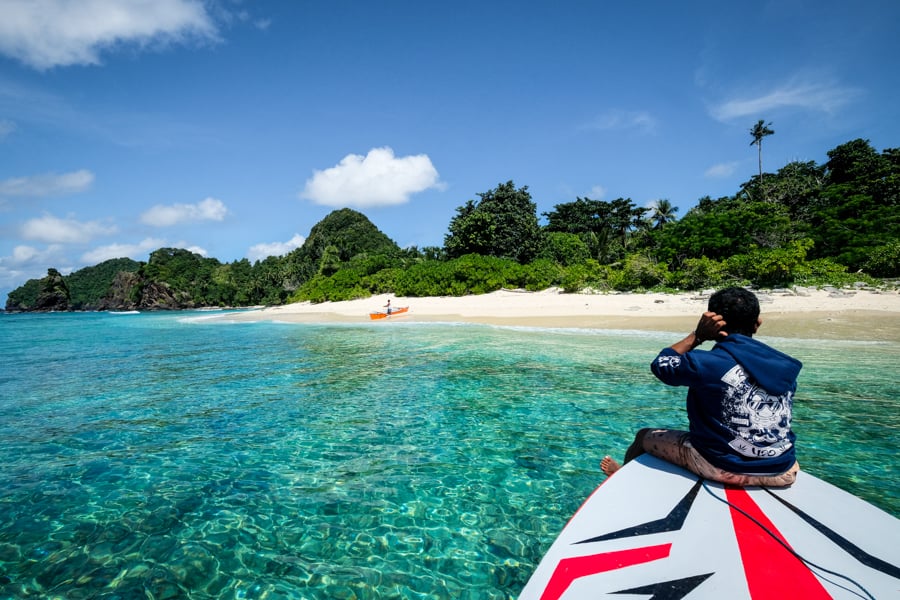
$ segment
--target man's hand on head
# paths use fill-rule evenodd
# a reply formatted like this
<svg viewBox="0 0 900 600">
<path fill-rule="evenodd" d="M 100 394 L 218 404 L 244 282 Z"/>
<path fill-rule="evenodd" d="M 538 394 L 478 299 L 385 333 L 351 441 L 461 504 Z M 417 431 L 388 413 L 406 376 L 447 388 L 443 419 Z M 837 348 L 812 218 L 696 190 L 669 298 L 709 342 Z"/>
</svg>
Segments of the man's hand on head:
<svg viewBox="0 0 900 600">
<path fill-rule="evenodd" d="M 704 341 L 721 339 L 728 336 L 728 332 L 724 329 L 727 324 L 722 315 L 707 310 L 701 317 L 694 332 L 697 340 L 702 343 Z"/>
<path fill-rule="evenodd" d="M 714 340 L 720 340 L 729 335 L 725 329 L 726 323 L 722 316 L 710 311 L 706 311 L 701 317 L 695 329 L 682 340 L 669 347 L 679 354 L 684 354 L 696 348 L 705 341 Z"/>
</svg>

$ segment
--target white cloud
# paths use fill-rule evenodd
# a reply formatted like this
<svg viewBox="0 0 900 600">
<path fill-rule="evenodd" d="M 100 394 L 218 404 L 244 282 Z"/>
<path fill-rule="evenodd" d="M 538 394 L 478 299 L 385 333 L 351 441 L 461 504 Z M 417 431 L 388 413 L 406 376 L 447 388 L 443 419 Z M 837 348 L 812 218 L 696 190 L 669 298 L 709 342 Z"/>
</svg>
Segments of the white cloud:
<svg viewBox="0 0 900 600">
<path fill-rule="evenodd" d="M 704 173 L 705 177 L 710 178 L 727 178 L 734 174 L 738 165 L 738 162 L 730 162 L 726 163 L 722 163 L 711 166 Z"/>
<path fill-rule="evenodd" d="M 174 243 L 174 247 L 186 250 L 204 257 L 208 257 L 208 251 L 204 248 L 195 245 L 191 245 L 187 243 L 182 241 L 175 244 Z"/>
<path fill-rule="evenodd" d="M 81 262 L 85 264 L 95 265 L 110 259 L 127 257 L 136 260 L 145 260 L 150 252 L 159 248 L 167 246 L 165 240 L 153 238 L 147 238 L 136 244 L 112 244 L 98 247 L 85 253 L 81 256 Z"/>
<path fill-rule="evenodd" d="M 657 122 L 655 118 L 647 112 L 642 111 L 609 110 L 589 122 L 584 128 L 588 129 L 605 131 L 614 130 L 629 130 L 634 129 L 646 133 L 651 133 L 655 131 Z"/>
<path fill-rule="evenodd" d="M 710 108 L 710 115 L 718 121 L 727 121 L 735 118 L 754 117 L 782 108 L 797 108 L 818 111 L 831 114 L 851 101 L 860 94 L 859 90 L 826 83 L 793 81 L 765 93 L 746 97 L 732 99 Z"/>
<path fill-rule="evenodd" d="M 52 173 L 34 176 L 8 179 L 0 182 L 0 197 L 41 197 L 55 195 L 61 195 L 86 191 L 94 181 L 94 174 L 87 170 L 80 170 L 74 172 L 59 174 Z"/>
<path fill-rule="evenodd" d="M 1 140 L 8 136 L 16 130 L 16 126 L 14 122 L 6 119 L 0 119 L 0 140 Z"/>
<path fill-rule="evenodd" d="M 282 256 L 303 245 L 305 238 L 299 234 L 295 234 L 289 241 L 285 242 L 259 243 L 253 246 L 247 252 L 246 258 L 252 262 L 263 260 L 271 256 Z"/>
<path fill-rule="evenodd" d="M 587 198 L 594 200 L 598 200 L 603 198 L 607 193 L 605 187 L 598 185 L 594 185 L 590 190 L 587 196 Z"/>
<path fill-rule="evenodd" d="M 272 24 L 272 19 L 268 18 L 255 18 L 248 10 L 240 10 L 236 13 L 227 13 L 242 22 L 251 24 L 252 26 L 261 31 L 266 31 Z"/>
<path fill-rule="evenodd" d="M 48 257 L 58 257 L 62 247 L 58 245 L 53 245 L 49 246 L 44 250 L 40 250 L 32 246 L 20 245 L 14 248 L 12 256 L 0 258 L 0 264 L 6 267 L 12 267 L 17 268 L 31 266 L 37 264 L 46 262 Z"/>
<path fill-rule="evenodd" d="M 306 181 L 304 189 L 299 197 L 311 200 L 317 204 L 336 207 L 355 206 L 360 208 L 405 204 L 411 195 L 431 188 L 442 189 L 443 185 L 439 180 L 439 175 L 428 156 L 423 154 L 397 158 L 389 147 L 371 149 L 366 156 L 349 154 L 336 166 L 321 171 L 315 170 L 313 176 Z"/>
<path fill-rule="evenodd" d="M 27 279 L 40 278 L 46 275 L 48 266 L 58 266 L 64 264 L 67 260 L 64 255 L 62 246 L 52 244 L 43 250 L 31 246 L 19 245 L 14 248 L 11 256 L 0 257 L 0 288 L 6 288 L 10 290 L 23 284 Z"/>
<path fill-rule="evenodd" d="M 222 221 L 228 213 L 227 208 L 223 202 L 214 198 L 208 198 L 196 204 L 156 205 L 141 215 L 141 222 L 148 225 L 160 227 L 169 226 L 185 223 L 204 221 Z"/>
<path fill-rule="evenodd" d="M 148 259 L 150 253 L 161 248 L 181 248 L 200 255 L 206 257 L 208 253 L 204 248 L 181 241 L 173 244 L 164 239 L 156 238 L 146 238 L 136 244 L 112 244 L 98 247 L 83 254 L 80 259 L 83 264 L 94 265 L 110 259 L 127 257 L 134 260 L 143 261 Z"/>
<path fill-rule="evenodd" d="M 102 51 L 126 43 L 132 43 L 142 47 L 184 42 L 193 39 L 202 41 L 217 40 L 217 30 L 203 2 L 196 0 L 42 0 L 0 0 L 0 52 L 37 69 L 46 69 L 58 66 L 99 64 Z"/>
<path fill-rule="evenodd" d="M 97 236 L 108 235 L 117 232 L 116 226 L 106 226 L 96 221 L 80 222 L 73 219 L 61 219 L 46 213 L 43 217 L 32 219 L 24 223 L 21 229 L 22 238 L 49 243 L 85 243 Z"/>
</svg>

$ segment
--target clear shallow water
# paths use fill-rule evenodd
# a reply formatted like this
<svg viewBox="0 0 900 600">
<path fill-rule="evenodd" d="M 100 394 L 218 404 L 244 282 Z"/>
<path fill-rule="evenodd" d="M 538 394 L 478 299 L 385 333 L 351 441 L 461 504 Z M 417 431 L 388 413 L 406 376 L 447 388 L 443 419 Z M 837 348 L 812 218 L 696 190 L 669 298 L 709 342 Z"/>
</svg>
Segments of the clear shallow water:
<svg viewBox="0 0 900 600">
<path fill-rule="evenodd" d="M 648 425 L 684 426 L 683 390 L 666 388 L 654 380 L 647 365 L 659 348 L 674 341 L 672 334 L 535 330 L 437 324 L 391 323 L 332 326 L 209 322 L 204 313 L 114 315 L 102 314 L 3 315 L 0 331 L 0 598 L 514 598 L 561 527 L 602 478 L 596 463 L 605 452 L 620 456 L 637 428 Z M 795 413 L 801 462 L 807 470 L 899 515 L 896 446 L 900 415 L 895 373 L 900 344 L 763 339 L 805 361 Z"/>
</svg>

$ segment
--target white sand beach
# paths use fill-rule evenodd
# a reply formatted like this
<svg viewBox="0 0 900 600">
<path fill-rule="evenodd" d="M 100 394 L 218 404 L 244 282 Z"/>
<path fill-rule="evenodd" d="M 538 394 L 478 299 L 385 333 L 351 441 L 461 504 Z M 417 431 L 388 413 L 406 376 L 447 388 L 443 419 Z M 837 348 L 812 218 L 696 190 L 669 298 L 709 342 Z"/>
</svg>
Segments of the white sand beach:
<svg viewBox="0 0 900 600">
<path fill-rule="evenodd" d="M 553 288 L 538 292 L 503 290 L 488 294 L 459 297 L 410 298 L 381 295 L 346 302 L 300 303 L 230 314 L 223 318 L 241 321 L 269 321 L 319 323 L 374 323 L 387 326 L 396 321 L 460 322 L 545 327 L 568 327 L 610 329 L 628 329 L 689 332 L 706 307 L 709 292 L 680 294 L 646 293 L 626 293 L 568 294 Z M 759 336 L 886 341 L 900 341 L 900 293 L 896 290 L 848 290 L 800 288 L 759 292 L 763 323 Z M 394 308 L 409 306 L 409 312 L 378 321 L 369 321 L 369 312 L 382 311 L 389 298 Z"/>
</svg>

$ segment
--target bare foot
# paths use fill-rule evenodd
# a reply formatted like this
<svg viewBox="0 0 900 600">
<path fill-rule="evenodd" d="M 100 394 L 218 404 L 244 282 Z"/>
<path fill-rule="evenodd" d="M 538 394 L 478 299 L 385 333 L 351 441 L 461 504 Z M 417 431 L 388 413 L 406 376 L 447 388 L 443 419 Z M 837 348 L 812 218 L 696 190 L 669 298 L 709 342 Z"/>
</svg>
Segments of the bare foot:
<svg viewBox="0 0 900 600">
<path fill-rule="evenodd" d="M 621 468 L 620 464 L 609 456 L 607 455 L 601 460 L 600 465 L 602 471 L 608 476 L 610 476 Z"/>
</svg>

